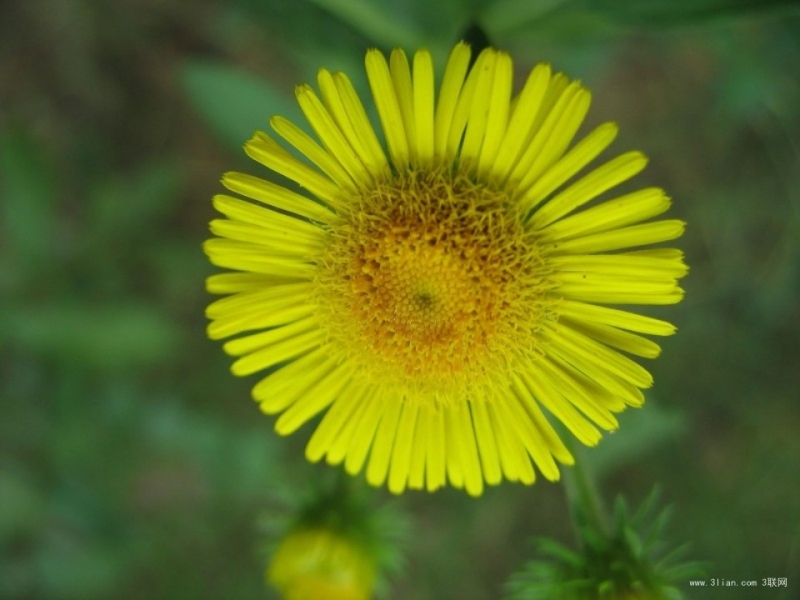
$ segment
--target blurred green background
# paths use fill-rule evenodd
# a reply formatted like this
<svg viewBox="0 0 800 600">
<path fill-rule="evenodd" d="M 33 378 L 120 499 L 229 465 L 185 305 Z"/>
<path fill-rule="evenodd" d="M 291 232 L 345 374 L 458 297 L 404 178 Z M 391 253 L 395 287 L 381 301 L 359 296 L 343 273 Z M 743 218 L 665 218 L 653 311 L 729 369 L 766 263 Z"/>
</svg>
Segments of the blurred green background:
<svg viewBox="0 0 800 600">
<path fill-rule="evenodd" d="M 203 278 L 213 272 L 201 250 L 221 172 L 234 169 L 266 175 L 240 151 L 241 144 L 275 112 L 296 118 L 292 85 L 314 80 L 317 67 L 343 69 L 364 92 L 363 55 L 367 47 L 428 46 L 442 65 L 448 49 L 472 21 L 481 25 L 496 46 L 512 52 L 520 79 L 534 63 L 545 60 L 591 87 L 594 99 L 588 125 L 615 119 L 622 129 L 615 151 L 639 148 L 652 160 L 638 184 L 664 186 L 676 201 L 671 214 L 690 222 L 681 244 L 691 268 L 682 305 L 651 313 L 671 319 L 680 329 L 651 367 L 657 382 L 644 409 L 623 415 L 621 429 L 588 453 L 608 499 L 622 492 L 636 504 L 658 483 L 675 510 L 670 542 L 692 541 L 690 558 L 709 561 L 708 577 L 740 580 L 787 576 L 789 589 L 687 590 L 689 598 L 794 598 L 800 584 L 800 12 L 793 1 L 419 0 L 32 0 L 3 4 L 0 30 L 0 599 L 271 598 L 261 582 L 265 559 L 257 521 L 296 486 L 328 468 L 306 464 L 301 453 L 312 427 L 289 439 L 279 439 L 248 396 L 253 381 L 231 377 L 228 358 L 205 335 Z M 461 492 L 409 493 L 401 501 L 413 524 L 406 573 L 394 581 L 392 597 L 426 600 L 499 598 L 508 575 L 532 556 L 530 537 L 546 535 L 573 544 L 562 486 L 542 482 L 530 489 L 506 483 L 474 501 Z"/>
</svg>

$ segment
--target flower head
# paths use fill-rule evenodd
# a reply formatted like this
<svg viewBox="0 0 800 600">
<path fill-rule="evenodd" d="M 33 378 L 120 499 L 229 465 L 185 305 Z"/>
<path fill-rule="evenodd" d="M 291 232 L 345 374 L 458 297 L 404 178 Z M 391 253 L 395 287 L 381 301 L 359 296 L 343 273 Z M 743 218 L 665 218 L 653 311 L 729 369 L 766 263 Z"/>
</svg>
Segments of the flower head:
<svg viewBox="0 0 800 600">
<path fill-rule="evenodd" d="M 533 484 L 535 466 L 549 480 L 559 479 L 558 463 L 571 464 L 574 460 L 549 421 L 557 418 L 585 445 L 597 444 L 602 430 L 616 429 L 615 412 L 642 404 L 653 377 L 624 353 L 653 359 L 660 346 L 639 334 L 670 335 L 676 330 L 669 323 L 606 305 L 671 304 L 683 298 L 677 280 L 687 272 L 680 250 L 636 249 L 680 237 L 685 225 L 677 220 L 648 221 L 669 209 L 670 200 L 661 189 L 648 188 L 597 202 L 596 198 L 642 171 L 647 159 L 639 152 L 627 152 L 590 170 L 586 167 L 616 138 L 616 124 L 605 123 L 572 144 L 591 102 L 588 90 L 542 63 L 533 69 L 519 94 L 512 94 L 512 61 L 506 53 L 485 49 L 470 68 L 471 49 L 462 42 L 453 49 L 436 95 L 431 54 L 421 49 L 410 62 L 399 49 L 388 60 L 376 49 L 367 53 L 366 69 L 386 145 L 382 145 L 352 84 L 343 73 L 318 72 L 319 95 L 308 86 L 299 86 L 296 97 L 317 139 L 280 116 L 270 120 L 273 131 L 307 159 L 297 159 L 266 133 L 259 132 L 244 146 L 249 157 L 298 184 L 306 193 L 240 173 L 227 173 L 221 182 L 230 190 L 257 203 L 220 194 L 213 204 L 227 218 L 213 221 L 205 250 L 214 264 L 236 271 L 209 277 L 208 291 L 228 296 L 208 306 L 209 334 L 214 339 L 246 334 L 225 344 L 237 376 L 272 370 L 252 391 L 266 414 L 280 414 L 275 429 L 285 436 L 326 410 L 306 449 L 307 458 L 341 464 L 353 475 L 365 469 L 368 482 L 398 493 L 409 487 L 434 490 L 448 483 L 475 495 L 504 479 Z"/>
<path fill-rule="evenodd" d="M 298 530 L 289 534 L 280 544 L 267 569 L 266 575 L 267 581 L 280 591 L 285 600 L 368 600 L 372 595 L 376 575 L 375 566 L 367 554 L 353 541 L 331 530 L 315 528 Z"/>
</svg>

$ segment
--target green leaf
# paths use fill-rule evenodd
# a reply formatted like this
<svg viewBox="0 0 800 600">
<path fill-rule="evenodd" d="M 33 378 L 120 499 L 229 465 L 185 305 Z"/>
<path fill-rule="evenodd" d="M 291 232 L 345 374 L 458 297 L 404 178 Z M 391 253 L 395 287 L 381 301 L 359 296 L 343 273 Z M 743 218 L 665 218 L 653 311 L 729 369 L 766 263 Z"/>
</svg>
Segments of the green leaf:
<svg viewBox="0 0 800 600">
<path fill-rule="evenodd" d="M 739 18 L 764 14 L 774 14 L 793 10 L 796 6 L 796 0 L 652 0 L 646 3 L 639 0 L 602 0 L 594 3 L 593 8 L 599 12 L 620 21 L 642 26 L 661 27 L 684 25 L 715 19 Z"/>
<path fill-rule="evenodd" d="M 607 16 L 589 7 L 572 2 L 555 5 L 549 10 L 540 14 L 533 20 L 508 21 L 507 25 L 501 22 L 500 26 L 508 28 L 502 32 L 504 40 L 517 42 L 524 47 L 528 47 L 533 36 L 538 40 L 553 42 L 564 42 L 570 45 L 591 40 L 603 39 L 624 33 L 625 29 L 622 25 Z M 496 33 L 489 29 L 490 34 Z"/>
<path fill-rule="evenodd" d="M 388 7 L 380 2 L 365 0 L 310 0 L 315 4 L 327 10 L 377 44 L 403 47 L 407 49 L 413 49 L 423 44 L 422 35 L 412 25 L 395 14 L 390 13 Z"/>
<path fill-rule="evenodd" d="M 660 590 L 664 600 L 682 600 L 684 597 L 682 593 L 679 589 L 672 586 L 663 586 Z"/>
<path fill-rule="evenodd" d="M 543 538 L 538 541 L 539 551 L 559 560 L 564 563 L 576 567 L 580 567 L 583 563 L 583 559 L 579 554 L 560 544 L 548 538 Z"/>
<path fill-rule="evenodd" d="M 796 0 L 647 0 L 594 0 L 590 2 L 575 0 L 571 2 L 554 0 L 501 0 L 490 4 L 481 16 L 482 22 L 491 35 L 502 36 L 506 42 L 512 38 L 526 45 L 533 36 L 538 40 L 579 44 L 591 39 L 601 39 L 633 33 L 637 31 L 684 27 L 701 24 L 727 23 L 735 19 L 752 18 L 758 16 L 789 14 L 796 10 Z"/>
<path fill-rule="evenodd" d="M 500 36 L 509 31 L 517 29 L 529 23 L 540 19 L 566 2 L 566 0 L 498 0 L 488 4 L 484 11 L 479 15 L 479 21 L 491 36 Z"/>
<path fill-rule="evenodd" d="M 192 104 L 211 130 L 232 149 L 240 149 L 256 130 L 264 130 L 272 116 L 281 115 L 298 124 L 302 119 L 299 107 L 288 95 L 268 82 L 242 70 L 223 64 L 204 61 L 189 61 L 182 65 L 180 75 L 182 86 Z"/>
<path fill-rule="evenodd" d="M 637 560 L 642 558 L 643 552 L 643 547 L 636 531 L 635 532 L 631 527 L 624 527 L 622 532 L 627 545 L 634 556 Z"/>
</svg>

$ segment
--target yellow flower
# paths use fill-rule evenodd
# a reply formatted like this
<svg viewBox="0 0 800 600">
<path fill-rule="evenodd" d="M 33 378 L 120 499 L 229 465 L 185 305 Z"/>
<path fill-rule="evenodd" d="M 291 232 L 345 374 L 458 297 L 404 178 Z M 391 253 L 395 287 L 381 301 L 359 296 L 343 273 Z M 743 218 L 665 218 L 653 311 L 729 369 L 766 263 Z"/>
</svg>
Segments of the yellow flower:
<svg viewBox="0 0 800 600">
<path fill-rule="evenodd" d="M 285 600 L 369 600 L 375 583 L 375 565 L 357 544 L 338 534 L 324 529 L 303 529 L 289 534 L 280 544 L 267 569 L 266 580 L 279 590 Z"/>
<path fill-rule="evenodd" d="M 411 66 L 402 50 L 393 51 L 389 62 L 375 49 L 366 54 L 366 69 L 386 144 L 382 145 L 350 80 L 342 73 L 318 72 L 319 95 L 308 86 L 297 87 L 297 99 L 318 139 L 279 116 L 270 121 L 273 131 L 308 160 L 298 159 L 261 131 L 244 146 L 249 157 L 305 188 L 307 195 L 242 173 L 226 173 L 223 186 L 262 205 L 225 195 L 214 197 L 214 206 L 227 218 L 213 221 L 205 250 L 214 264 L 237 272 L 211 276 L 208 291 L 229 296 L 208 306 L 209 336 L 215 339 L 248 333 L 225 344 L 237 376 L 272 370 L 252 391 L 265 414 L 278 414 L 276 432 L 286 436 L 327 408 L 306 449 L 308 460 L 342 464 L 351 475 L 365 470 L 368 483 L 399 493 L 408 488 L 435 490 L 448 482 L 474 496 L 503 479 L 534 483 L 534 463 L 547 480 L 559 479 L 558 463 L 571 464 L 574 460 L 549 421 L 557 418 L 585 445 L 596 445 L 604 430 L 617 428 L 616 412 L 645 402 L 641 390 L 653 384 L 649 372 L 619 351 L 651 359 L 660 353 L 659 345 L 638 334 L 671 335 L 676 329 L 669 323 L 605 305 L 671 304 L 684 296 L 676 281 L 688 271 L 677 249 L 633 249 L 680 237 L 685 223 L 675 220 L 647 221 L 667 210 L 671 201 L 661 189 L 648 188 L 593 203 L 602 194 L 641 172 L 648 160 L 639 152 L 627 152 L 579 175 L 616 137 L 617 125 L 607 122 L 572 144 L 591 102 L 588 90 L 542 63 L 533 69 L 519 94 L 512 95 L 512 58 L 491 48 L 482 52 L 470 70 L 470 48 L 462 42 L 450 55 L 436 98 L 431 54 L 418 50 Z"/>
</svg>

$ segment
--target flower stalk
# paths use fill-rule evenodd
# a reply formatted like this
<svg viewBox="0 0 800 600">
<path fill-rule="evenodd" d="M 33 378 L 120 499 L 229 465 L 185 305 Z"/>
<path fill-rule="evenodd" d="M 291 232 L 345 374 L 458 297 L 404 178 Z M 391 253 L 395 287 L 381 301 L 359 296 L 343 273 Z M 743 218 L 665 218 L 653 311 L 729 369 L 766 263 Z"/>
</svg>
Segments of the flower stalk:
<svg viewBox="0 0 800 600">
<path fill-rule="evenodd" d="M 581 530 L 587 526 L 607 536 L 609 530 L 609 519 L 595 479 L 591 471 L 590 466 L 581 448 L 571 442 L 570 449 L 575 458 L 575 463 L 572 467 L 564 469 L 564 487 L 570 513 L 577 536 L 581 540 Z"/>
</svg>

